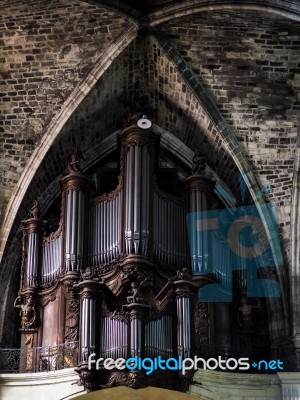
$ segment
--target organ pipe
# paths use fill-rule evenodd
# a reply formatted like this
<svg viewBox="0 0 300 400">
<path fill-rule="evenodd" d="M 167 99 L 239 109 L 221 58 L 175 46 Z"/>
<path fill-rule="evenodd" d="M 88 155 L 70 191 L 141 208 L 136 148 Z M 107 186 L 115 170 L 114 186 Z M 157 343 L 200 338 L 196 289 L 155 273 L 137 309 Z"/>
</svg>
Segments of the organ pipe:
<svg viewBox="0 0 300 400">
<path fill-rule="evenodd" d="M 181 296 L 176 299 L 177 317 L 177 347 L 178 355 L 184 357 L 190 357 L 191 345 L 191 339 L 190 324 L 191 320 L 190 311 L 190 298 Z"/>
<path fill-rule="evenodd" d="M 203 274 L 210 272 L 209 268 L 212 261 L 211 259 L 212 255 L 209 248 L 208 231 L 207 221 L 205 217 L 197 219 L 197 226 L 192 227 L 190 231 L 191 235 L 190 240 L 190 247 L 192 266 L 194 272 Z M 190 213 L 198 213 L 208 211 L 210 207 L 211 197 L 213 193 L 215 182 L 212 181 L 204 176 L 204 171 L 197 171 L 186 179 L 189 188 L 190 202 Z"/>
<path fill-rule="evenodd" d="M 24 240 L 25 240 L 26 257 L 24 267 L 25 279 L 23 279 L 23 289 L 27 288 L 31 288 L 35 287 L 38 283 L 39 268 L 41 260 L 41 244 L 42 232 L 44 221 L 42 221 L 38 218 L 37 203 L 35 203 L 36 210 L 33 208 L 31 212 L 33 217 L 27 220 L 22 221 L 22 223 L 25 234 Z"/>
<path fill-rule="evenodd" d="M 62 240 L 62 236 L 60 235 L 49 240 L 45 240 L 42 247 L 42 258 L 41 273 L 40 282 L 42 285 L 49 284 L 59 276 L 61 269 L 61 262 Z"/>
<path fill-rule="evenodd" d="M 102 316 L 100 322 L 100 356 L 104 358 L 110 358 L 108 357 L 119 358 L 127 358 L 127 348 L 128 344 L 127 331 L 127 325 L 126 321 L 120 320 L 110 315 L 108 316 Z"/>
<path fill-rule="evenodd" d="M 80 336 L 81 362 L 85 362 L 88 360 L 88 356 L 95 351 L 96 347 L 96 315 L 97 295 L 99 283 L 89 280 L 84 280 L 77 285 L 81 289 L 80 294 L 81 299 Z"/>
<path fill-rule="evenodd" d="M 165 356 L 166 359 L 172 356 L 173 343 L 172 342 L 172 317 L 169 315 L 162 315 L 157 319 L 148 321 L 145 325 L 145 352 L 147 357 L 157 357 L 158 355 Z"/>
<path fill-rule="evenodd" d="M 137 315 L 133 315 L 131 316 L 130 325 L 130 335 L 131 333 L 130 340 L 130 353 L 131 357 L 137 356 L 141 356 L 142 344 L 141 335 L 142 337 L 142 330 L 141 328 L 142 326 L 140 318 L 139 319 Z"/>
<path fill-rule="evenodd" d="M 91 205 L 91 209 L 89 222 L 90 226 L 89 249 L 89 264 L 92 266 L 103 264 L 112 261 L 120 255 L 120 245 L 121 237 L 120 233 L 121 221 L 121 191 L 116 194 L 114 198 L 110 199 L 106 197 Z"/>
<path fill-rule="evenodd" d="M 150 177 L 151 169 L 150 154 L 153 142 L 151 132 L 135 127 L 131 127 L 123 132 L 123 150 L 125 154 L 125 225 L 124 231 L 125 247 L 125 254 L 138 253 L 147 254 L 149 247 L 149 234 L 150 230 L 149 226 L 150 190 Z"/>
<path fill-rule="evenodd" d="M 153 236 L 154 246 L 154 255 L 161 261 L 172 265 L 185 266 L 186 264 L 186 235 L 182 234 L 185 232 L 185 208 L 183 203 L 170 199 L 165 198 L 161 192 L 154 192 L 154 197 L 153 216 L 154 214 L 153 226 L 154 232 Z"/>
<path fill-rule="evenodd" d="M 80 172 L 77 159 L 69 164 L 69 174 L 65 177 L 62 180 L 64 199 L 64 229 L 63 233 L 64 237 L 65 255 L 65 261 L 64 268 L 66 272 L 79 272 L 83 267 L 83 261 L 85 245 L 85 237 L 86 233 L 85 228 L 86 211 L 87 205 L 86 206 L 89 183 L 89 179 Z"/>
</svg>

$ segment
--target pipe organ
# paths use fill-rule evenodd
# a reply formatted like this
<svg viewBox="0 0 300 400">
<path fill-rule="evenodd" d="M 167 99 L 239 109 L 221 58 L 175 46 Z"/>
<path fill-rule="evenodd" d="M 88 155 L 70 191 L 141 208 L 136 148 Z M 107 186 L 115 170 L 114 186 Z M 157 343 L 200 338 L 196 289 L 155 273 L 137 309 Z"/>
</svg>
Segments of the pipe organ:
<svg viewBox="0 0 300 400">
<path fill-rule="evenodd" d="M 53 238 L 45 238 L 42 248 L 42 252 L 41 257 L 42 257 L 41 268 L 41 272 L 40 281 L 41 285 L 45 285 L 50 284 L 58 277 L 61 271 L 61 266 L 62 240 L 62 236 L 60 235 Z"/>
<path fill-rule="evenodd" d="M 38 282 L 38 273 L 40 258 L 40 248 L 41 242 L 43 221 L 39 220 L 38 203 L 35 201 L 30 213 L 31 218 L 23 222 L 23 229 L 24 237 L 26 240 L 23 245 L 24 253 L 28 253 L 26 259 L 23 253 L 23 275 L 21 278 L 21 287 L 26 288 L 32 288 L 36 286 Z"/>
<path fill-rule="evenodd" d="M 65 258 L 65 263 L 64 270 L 67 272 L 78 272 L 83 268 L 84 246 L 86 230 L 85 227 L 85 222 L 87 210 L 86 203 L 86 198 L 88 189 L 89 181 L 86 177 L 81 174 L 77 165 L 76 154 L 72 156 L 72 160 L 69 165 L 69 175 L 62 180 L 63 192 L 65 205 L 64 210 L 64 224 L 65 250 L 64 254 Z"/>
<path fill-rule="evenodd" d="M 176 199 L 167 198 L 158 190 L 154 192 L 153 207 L 153 213 L 154 217 L 153 224 L 153 240 L 154 246 L 153 250 L 156 258 L 161 262 L 171 265 L 177 265 L 186 266 L 187 260 L 186 254 L 187 252 L 187 247 L 186 236 L 181 234 L 185 228 L 185 215 L 186 211 L 183 202 L 181 202 Z"/>
<path fill-rule="evenodd" d="M 150 156 L 150 145 L 153 140 L 150 134 L 146 133 L 141 135 L 136 130 L 130 130 L 125 133 L 124 137 L 125 141 L 124 146 L 125 160 L 125 225 L 124 229 L 125 239 L 124 253 L 128 255 L 132 253 L 136 253 L 147 254 L 149 242 L 149 215 L 151 199 L 150 182 L 151 161 Z"/>
<path fill-rule="evenodd" d="M 172 330 L 173 332 L 172 321 L 172 316 L 167 314 L 159 316 L 154 319 L 150 319 L 145 325 L 145 353 L 147 357 L 154 358 L 159 356 L 159 355 L 166 359 L 172 357 L 173 353 Z"/>
<path fill-rule="evenodd" d="M 99 370 L 88 370 L 88 356 L 95 353 L 98 358 L 159 357 L 192 357 L 197 349 L 198 334 L 205 338 L 208 347 L 214 340 L 207 320 L 210 307 L 205 311 L 207 305 L 198 303 L 198 288 L 209 281 L 209 263 L 215 262 L 211 244 L 203 233 L 206 229 L 205 222 L 192 232 L 192 237 L 188 238 L 186 224 L 186 213 L 209 210 L 214 194 L 214 183 L 204 176 L 205 164 L 201 154 L 196 152 L 192 174 L 186 169 L 176 196 L 163 189 L 158 172 L 160 138 L 148 126 L 146 130 L 137 124 L 140 114 L 136 114 L 120 135 L 119 146 L 119 175 L 116 189 L 108 193 L 95 193 L 92 169 L 84 174 L 80 168 L 78 153 L 74 153 L 68 167 L 68 174 L 60 180 L 62 194 L 61 211 L 58 229 L 46 236 L 45 231 L 46 222 L 40 218 L 37 201 L 30 211 L 29 218 L 23 221 L 23 255 L 22 260 L 20 297 L 15 306 L 21 309 L 22 319 L 21 325 L 22 347 L 28 349 L 29 340 L 32 346 L 56 346 L 64 343 L 78 350 L 78 360 L 77 369 L 82 383 L 87 390 L 116 385 L 142 386 L 146 376 L 143 371 L 115 370 L 104 370 L 101 362 Z M 148 384 L 178 388 L 181 384 L 180 371 L 154 371 L 148 378 Z M 200 318 L 196 311 L 202 309 L 206 320 Z M 191 272 L 204 274 L 204 278 L 198 279 Z M 215 315 L 221 312 L 221 305 Z M 231 317 L 227 312 L 226 321 Z"/>
<path fill-rule="evenodd" d="M 90 228 L 89 233 L 89 246 L 88 263 L 91 267 L 111 262 L 120 256 L 121 230 L 121 198 L 122 192 L 119 190 L 114 198 L 110 199 L 105 196 L 98 200 L 92 203 L 90 210 L 89 224 Z"/>
<path fill-rule="evenodd" d="M 103 316 L 100 321 L 100 357 L 107 358 L 114 358 L 114 359 L 127 357 L 128 333 L 128 327 L 127 322 L 116 316 L 111 313 L 111 315 Z"/>
</svg>

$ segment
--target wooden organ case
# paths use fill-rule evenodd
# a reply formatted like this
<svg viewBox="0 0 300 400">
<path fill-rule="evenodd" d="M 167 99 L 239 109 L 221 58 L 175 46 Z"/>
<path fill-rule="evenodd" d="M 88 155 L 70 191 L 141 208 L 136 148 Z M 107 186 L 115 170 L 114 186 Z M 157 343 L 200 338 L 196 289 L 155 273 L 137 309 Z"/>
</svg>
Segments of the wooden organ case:
<svg viewBox="0 0 300 400">
<path fill-rule="evenodd" d="M 46 351 L 35 360 L 31 349 L 36 347 L 52 349 L 64 344 L 66 350 L 62 360 L 64 366 L 77 367 L 81 382 L 88 391 L 118 385 L 126 385 L 134 388 L 151 385 L 179 389 L 183 389 L 189 375 L 182 376 L 181 371 L 156 371 L 146 376 L 145 371 L 131 370 L 105 370 L 101 361 L 98 368 L 88 369 L 88 356 L 95 352 L 95 360 L 101 358 L 158 357 L 166 358 L 191 357 L 195 352 L 195 336 L 207 341 L 206 308 L 197 301 L 198 282 L 194 283 L 192 277 L 192 269 L 186 225 L 186 212 L 208 210 L 215 184 L 203 175 L 204 161 L 199 159 L 185 183 L 188 190 L 177 196 L 164 192 L 157 184 L 157 162 L 159 155 L 159 137 L 150 128 L 144 129 L 136 124 L 141 115 L 137 115 L 120 136 L 120 171 L 116 189 L 110 193 L 94 197 L 91 190 L 91 180 L 81 172 L 77 155 L 73 155 L 68 167 L 68 175 L 61 179 L 62 201 L 59 228 L 48 236 L 44 234 L 45 221 L 41 220 L 37 202 L 32 208 L 29 219 L 23 221 L 23 254 L 20 295 L 16 300 L 15 307 L 20 309 L 22 346 L 27 352 L 27 370 L 36 371 L 34 363 L 49 362 L 51 350 Z M 75 350 L 78 354 L 78 361 L 71 357 Z"/>
</svg>

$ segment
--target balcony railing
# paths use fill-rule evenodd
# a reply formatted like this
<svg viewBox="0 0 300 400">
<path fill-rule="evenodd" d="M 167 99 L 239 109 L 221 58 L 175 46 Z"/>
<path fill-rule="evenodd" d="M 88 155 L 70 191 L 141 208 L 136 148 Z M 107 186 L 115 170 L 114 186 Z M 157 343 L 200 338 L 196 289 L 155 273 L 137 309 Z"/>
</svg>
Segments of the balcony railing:
<svg viewBox="0 0 300 400">
<path fill-rule="evenodd" d="M 53 371 L 68 368 L 76 367 L 78 363 L 78 358 L 79 350 L 78 342 L 70 342 L 54 346 L 49 346 L 35 347 L 24 349 L 0 349 L 0 373 L 25 373 Z"/>
</svg>

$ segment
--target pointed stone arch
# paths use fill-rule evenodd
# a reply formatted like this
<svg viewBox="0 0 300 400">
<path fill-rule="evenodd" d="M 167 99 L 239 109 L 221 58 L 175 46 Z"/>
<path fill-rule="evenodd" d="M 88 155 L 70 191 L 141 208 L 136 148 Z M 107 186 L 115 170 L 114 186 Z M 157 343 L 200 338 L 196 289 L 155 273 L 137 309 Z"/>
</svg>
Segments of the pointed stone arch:
<svg viewBox="0 0 300 400">
<path fill-rule="evenodd" d="M 247 3 L 242 3 L 238 0 L 215 0 L 211 1 L 201 0 L 196 1 L 191 0 L 177 4 L 172 4 L 157 10 L 149 14 L 149 21 L 151 26 L 156 26 L 163 23 L 180 17 L 194 14 L 209 11 L 225 11 L 231 10 L 239 12 L 242 11 L 249 11 L 270 13 L 294 20 L 299 22 L 300 18 L 299 4 L 298 6 L 295 2 L 290 2 L 283 0 L 269 0 L 247 1 Z"/>
<path fill-rule="evenodd" d="M 33 153 L 17 185 L 15 192 L 9 202 L 4 219 L 2 231 L 2 238 L 0 252 L 0 263 L 2 258 L 8 237 L 10 228 L 13 222 L 30 183 L 34 176 L 41 162 L 51 146 L 59 134 L 63 126 L 76 108 L 88 94 L 103 74 L 122 51 L 136 36 L 136 26 L 131 26 L 116 39 L 114 43 L 103 53 L 99 59 L 90 70 L 88 75 L 80 82 L 61 108 L 61 110 L 53 119 L 44 133 L 43 138 L 40 144 Z"/>
</svg>

